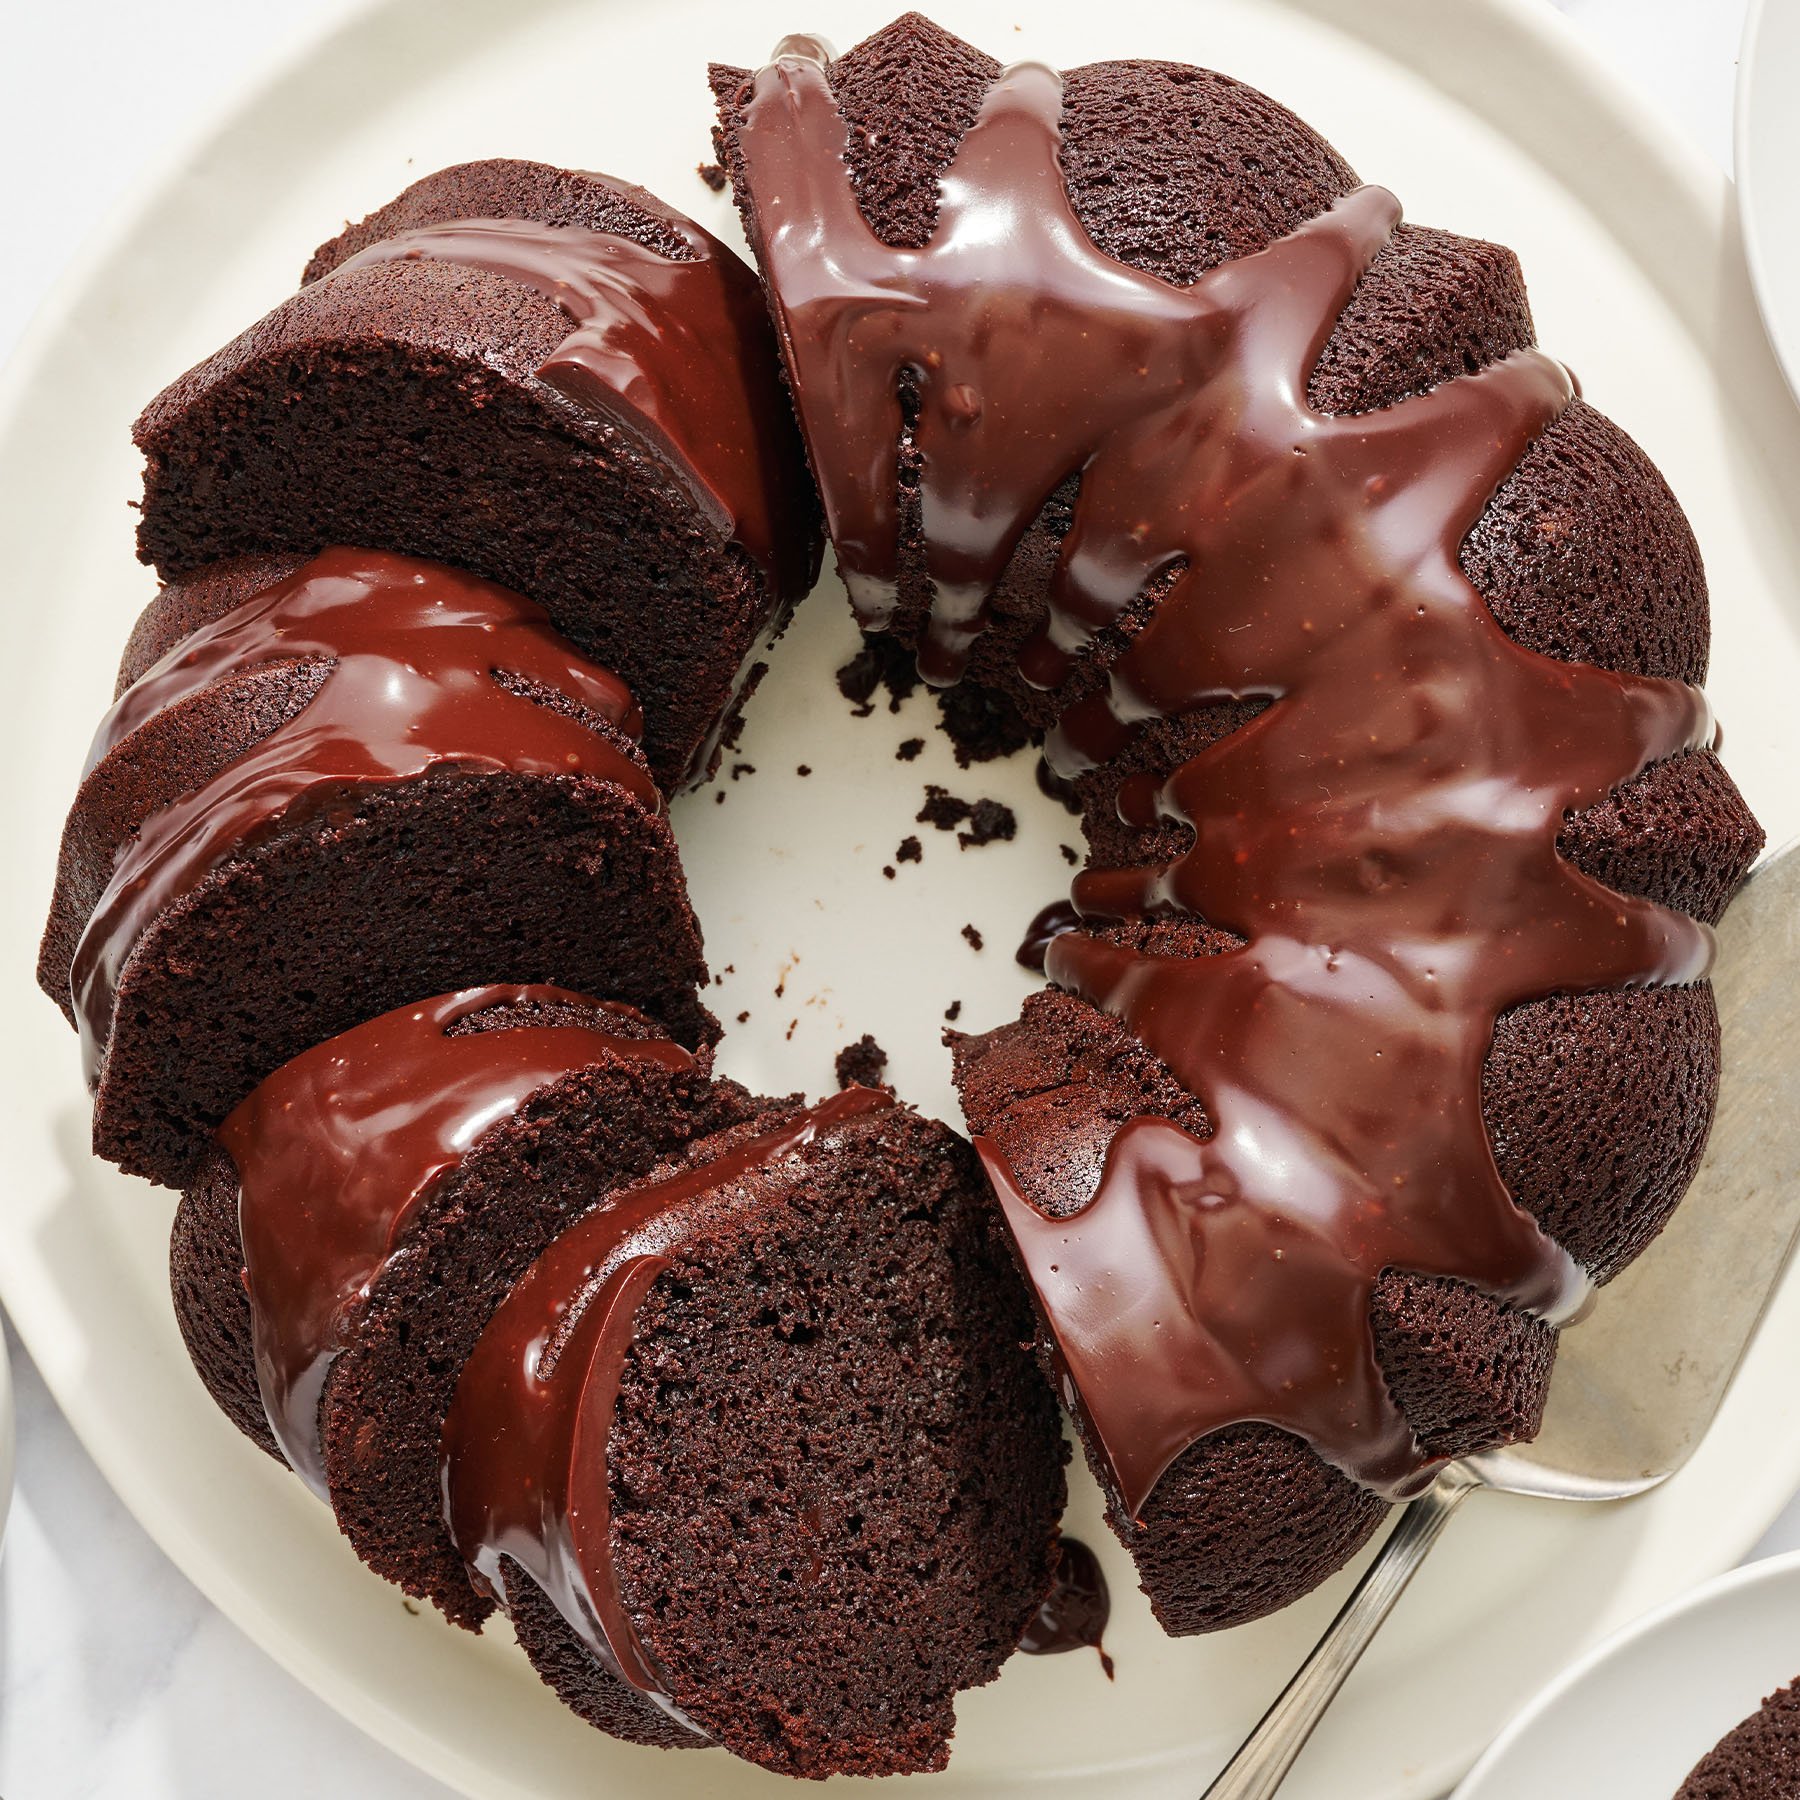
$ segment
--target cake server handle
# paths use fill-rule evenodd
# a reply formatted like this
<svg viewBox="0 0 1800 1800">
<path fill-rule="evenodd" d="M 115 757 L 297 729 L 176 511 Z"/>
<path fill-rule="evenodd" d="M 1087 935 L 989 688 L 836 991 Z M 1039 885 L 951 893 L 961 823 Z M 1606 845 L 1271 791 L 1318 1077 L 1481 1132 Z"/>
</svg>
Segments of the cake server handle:
<svg viewBox="0 0 1800 1800">
<path fill-rule="evenodd" d="M 1267 1800 L 1276 1794 L 1322 1717 L 1462 1500 L 1484 1482 L 1462 1465 L 1451 1464 L 1427 1492 L 1407 1507 L 1378 1555 L 1310 1655 L 1206 1793 L 1202 1800 Z"/>
</svg>

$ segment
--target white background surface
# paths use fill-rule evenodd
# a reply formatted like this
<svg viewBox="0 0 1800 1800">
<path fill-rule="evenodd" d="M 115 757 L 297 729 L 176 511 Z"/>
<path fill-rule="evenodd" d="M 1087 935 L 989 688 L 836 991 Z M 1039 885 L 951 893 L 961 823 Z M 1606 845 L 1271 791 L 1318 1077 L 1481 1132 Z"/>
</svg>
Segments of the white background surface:
<svg viewBox="0 0 1800 1800">
<path fill-rule="evenodd" d="M 0 1796 L 13 1800 L 92 1796 L 195 1800 L 254 1793 L 279 1800 L 319 1794 L 442 1797 L 447 1791 L 378 1748 L 266 1659 L 174 1571 L 100 1480 L 9 1333 L 19 1391 L 18 1495 L 0 1563 Z M 0 251 L 0 358 L 9 351 L 62 265 L 119 199 L 229 90 L 350 0 L 288 0 L 280 9 L 236 0 L 79 4 L 8 8 L 6 57 L 0 63 L 0 165 L 10 170 L 6 248 Z M 1720 163 L 1729 163 L 1731 94 L 1742 0 L 1561 0 L 1562 9 Z M 1779 1522 L 1758 1553 L 1800 1546 L 1800 1503 Z"/>
</svg>

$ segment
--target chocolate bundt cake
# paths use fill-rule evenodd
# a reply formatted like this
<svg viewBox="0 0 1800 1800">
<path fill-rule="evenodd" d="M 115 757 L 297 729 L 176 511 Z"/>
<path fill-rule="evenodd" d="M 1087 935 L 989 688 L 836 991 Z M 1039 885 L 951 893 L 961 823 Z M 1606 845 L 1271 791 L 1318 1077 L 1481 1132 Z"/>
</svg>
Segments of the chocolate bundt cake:
<svg viewBox="0 0 1800 1800">
<path fill-rule="evenodd" d="M 237 1109 L 177 1216 L 171 1257 L 178 1314 L 204 1381 L 238 1425 L 326 1491 L 350 1540 L 370 1565 L 473 1627 L 499 1599 L 542 1676 L 583 1717 L 620 1737 L 673 1747 L 711 1742 L 787 1773 L 888 1772 L 942 1764 L 957 1690 L 992 1678 L 1046 1597 L 1063 1487 L 1055 1405 L 1025 1352 L 1030 1310 L 967 1145 L 878 1092 L 853 1088 L 816 1107 L 751 1099 L 627 1011 L 553 990 L 485 988 L 399 1010 L 294 1059 Z"/>
<path fill-rule="evenodd" d="M 1766 1698 L 1760 1709 L 1731 1731 L 1692 1771 L 1675 1796 L 1675 1800 L 1795 1800 L 1800 1794 L 1800 1681 Z"/>
<path fill-rule="evenodd" d="M 390 553 L 333 549 L 312 558 L 244 559 L 168 585 L 141 619 L 65 830 L 39 981 L 80 1030 L 94 1106 L 95 1150 L 127 1170 L 176 1187 L 192 1178 L 218 1125 L 264 1076 L 298 1053 L 390 1007 L 476 982 L 545 980 L 605 993 L 641 1008 L 690 1048 L 714 1041 L 718 1028 L 695 994 L 706 972 L 674 842 L 636 738 L 638 711 L 621 681 L 558 637 L 536 605 L 481 578 Z"/>
<path fill-rule="evenodd" d="M 1524 285 L 1507 250 L 1411 224 L 1315 133 L 1266 97 L 1212 71 L 1153 62 L 1009 69 L 913 14 L 836 59 L 816 40 L 788 39 L 761 72 L 715 67 L 719 148 L 762 271 L 828 528 L 860 622 L 913 649 L 924 677 L 1035 737 L 1080 804 L 1090 855 L 1072 894 L 1080 919 L 1043 948 L 1052 985 L 997 1031 L 952 1039 L 961 1098 L 1039 1305 L 1041 1342 L 1159 1619 L 1174 1633 L 1220 1628 L 1276 1609 L 1327 1576 L 1446 1459 L 1534 1432 L 1561 1322 L 1654 1237 L 1696 1170 L 1715 1099 L 1719 1027 L 1706 977 L 1715 923 L 1762 837 L 1712 748 L 1705 576 L 1687 521 L 1647 457 L 1535 349 Z"/>
<path fill-rule="evenodd" d="M 443 560 L 511 586 L 541 604 L 564 635 L 625 680 L 644 710 L 648 761 L 665 793 L 705 775 L 756 671 L 756 651 L 811 585 L 818 559 L 814 501 L 779 385 L 767 321 L 751 271 L 700 227 L 629 183 L 528 162 L 488 161 L 436 172 L 314 253 L 299 293 L 151 402 L 134 433 L 147 461 L 139 549 L 166 579 L 187 579 L 222 559 L 358 544 Z"/>
</svg>

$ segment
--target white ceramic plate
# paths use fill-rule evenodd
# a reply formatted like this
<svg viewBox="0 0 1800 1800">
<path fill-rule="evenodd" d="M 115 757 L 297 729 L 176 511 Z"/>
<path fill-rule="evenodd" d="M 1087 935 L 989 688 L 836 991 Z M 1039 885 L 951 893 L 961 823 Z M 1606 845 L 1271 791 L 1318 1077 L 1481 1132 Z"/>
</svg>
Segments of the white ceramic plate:
<svg viewBox="0 0 1800 1800">
<path fill-rule="evenodd" d="M 436 165 L 496 153 L 605 168 L 644 182 L 732 236 L 731 209 L 695 178 L 710 129 L 702 59 L 756 60 L 788 29 L 821 27 L 846 45 L 889 16 L 885 0 L 701 0 L 469 3 L 397 0 L 358 15 L 244 98 L 101 236 L 16 364 L 0 417 L 0 562 L 10 593 L 5 822 L 3 1116 L 11 1192 L 0 1218 L 0 1289 L 40 1368 L 98 1462 L 159 1542 L 215 1601 L 299 1676 L 381 1739 L 473 1795 L 770 1795 L 780 1784 L 715 1756 L 669 1757 L 612 1744 L 567 1716 L 498 1634 L 475 1642 L 414 1614 L 351 1560 L 321 1508 L 220 1421 L 187 1368 L 163 1285 L 168 1199 L 92 1161 L 73 1041 L 28 977 L 62 814 L 129 621 L 152 589 L 130 550 L 137 465 L 126 432 L 138 403 L 288 292 L 311 245 Z M 1800 680 L 1800 532 L 1789 493 L 1800 441 L 1728 234 L 1729 193 L 1575 45 L 1548 9 L 1520 0 L 1370 0 L 1350 12 L 1329 0 L 1037 0 L 940 0 L 944 21 L 1007 57 L 1157 56 L 1212 63 L 1269 89 L 1318 124 L 1367 175 L 1396 187 L 1412 215 L 1514 243 L 1529 269 L 1542 334 L 1662 463 L 1696 519 L 1717 593 L 1716 696 L 1737 775 L 1778 842 L 1800 826 L 1793 691 Z M 727 1069 L 771 1089 L 828 1086 L 832 1051 L 866 1029 L 888 1046 L 901 1091 L 931 1111 L 954 1113 L 938 1036 L 948 1002 L 976 1029 L 1009 1017 L 1031 984 L 1007 954 L 1025 920 L 1064 883 L 1069 820 L 1035 793 L 1027 764 L 957 773 L 918 698 L 903 716 L 850 720 L 829 676 L 852 642 L 840 595 L 828 585 L 804 610 L 753 710 L 741 758 L 758 771 L 675 809 L 728 1021 Z M 1484 1497 L 1472 1503 L 1335 1709 L 1287 1790 L 1294 1800 L 1417 1800 L 1447 1789 L 1533 1687 L 1602 1634 L 1742 1555 L 1800 1481 L 1800 1282 L 1788 1282 L 1710 1440 L 1688 1470 L 1652 1499 L 1598 1514 Z M 1283 1615 L 1216 1640 L 1161 1639 L 1114 1552 L 1116 1686 L 1085 1655 L 1015 1662 L 998 1684 L 966 1699 L 945 1794 L 1192 1798 L 1340 1602 L 1347 1577 Z M 967 853 L 928 831 L 924 865 L 881 876 L 928 779 L 1011 800 L 1023 821 L 1018 843 Z M 1073 1528 L 1110 1551 L 1085 1484 Z M 896 762 L 894 741 L 916 733 L 933 739 L 919 763 Z M 987 936 L 979 956 L 959 936 L 968 921 Z"/>
<path fill-rule="evenodd" d="M 1740 52 L 1735 115 L 1734 154 L 1737 195 L 1745 253 L 1767 330 L 1796 396 L 1800 396 L 1800 199 L 1793 178 L 1800 165 L 1800 110 L 1793 102 L 1800 85 L 1800 0 L 1750 0 Z"/>
<path fill-rule="evenodd" d="M 1771 1694 L 1800 1677 L 1800 1552 L 1737 1569 L 1631 1625 L 1554 1679 L 1504 1731 L 1455 1793 L 1452 1800 L 1543 1800 L 1546 1795 L 1605 1795 L 1607 1800 L 1669 1800 L 1699 1760 Z"/>
<path fill-rule="evenodd" d="M 0 1334 L 0 1548 L 4 1545 L 5 1527 L 13 1491 L 15 1445 L 15 1406 L 9 1356 L 4 1336 Z"/>
</svg>

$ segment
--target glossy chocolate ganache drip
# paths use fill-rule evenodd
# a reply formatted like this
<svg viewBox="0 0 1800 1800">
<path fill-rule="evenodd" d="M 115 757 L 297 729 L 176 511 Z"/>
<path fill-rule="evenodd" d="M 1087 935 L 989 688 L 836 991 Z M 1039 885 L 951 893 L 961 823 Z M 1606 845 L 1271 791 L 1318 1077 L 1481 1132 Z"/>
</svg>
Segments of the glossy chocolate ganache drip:
<svg viewBox="0 0 1800 1800">
<path fill-rule="evenodd" d="M 322 1496 L 327 1492 L 318 1407 L 331 1364 L 352 1337 L 372 1287 L 432 1189 L 456 1169 L 480 1137 L 549 1085 L 610 1055 L 681 1071 L 692 1066 L 691 1054 L 664 1039 L 608 1032 L 609 1013 L 629 1031 L 637 1015 L 539 984 L 474 988 L 395 1010 L 301 1054 L 263 1081 L 228 1117 L 217 1134 L 239 1172 L 239 1215 L 258 1381 L 274 1435 L 291 1466 Z M 519 1006 L 562 1009 L 555 1023 L 519 1022 L 492 1029 L 456 1030 L 482 1013 Z"/>
<path fill-rule="evenodd" d="M 503 1599 L 502 1560 L 509 1560 L 537 1583 L 580 1639 L 605 1666 L 694 1730 L 675 1705 L 620 1596 L 610 1549 L 611 1494 L 607 1447 L 638 1304 L 693 1231 L 739 1202 L 720 1190 L 756 1171 L 777 1167 L 836 1123 L 893 1105 L 887 1093 L 853 1087 L 805 1110 L 784 1127 L 748 1139 L 712 1160 L 627 1190 L 565 1231 L 515 1286 L 486 1328 L 460 1378 L 443 1437 L 443 1482 L 449 1531 L 478 1585 Z"/>
<path fill-rule="evenodd" d="M 1373 1282 L 1387 1269 L 1455 1278 L 1556 1320 L 1578 1306 L 1586 1279 L 1505 1192 L 1480 1120 L 1480 1072 L 1500 1012 L 1533 996 L 1702 978 L 1712 949 L 1703 925 L 1594 883 L 1555 855 L 1560 822 L 1657 760 L 1710 741 L 1714 727 L 1697 689 L 1549 660 L 1510 641 L 1457 567 L 1459 546 L 1493 492 L 1572 394 L 1562 366 L 1532 351 L 1367 416 L 1327 416 L 1307 405 L 1308 379 L 1344 304 L 1400 218 L 1391 194 L 1363 187 L 1284 239 L 1179 288 L 1099 254 L 1075 217 L 1059 169 L 1060 78 L 1021 64 L 999 77 L 943 177 L 935 236 L 920 250 L 881 244 L 857 208 L 821 46 L 790 39 L 759 75 L 739 134 L 796 395 L 846 580 L 867 624 L 882 624 L 895 595 L 900 377 L 917 384 L 923 530 L 935 598 L 919 666 L 940 683 L 959 675 L 1013 546 L 1061 481 L 1081 477 L 1042 627 L 1020 655 L 1026 679 L 1048 690 L 1157 575 L 1170 585 L 1099 691 L 1065 709 L 1045 748 L 1054 771 L 1068 778 L 1115 758 L 1148 722 L 1234 699 L 1274 703 L 1164 778 L 1132 777 L 1118 799 L 1126 823 L 1190 825 L 1194 845 L 1170 866 L 1083 872 L 1073 896 L 1086 921 L 1195 917 L 1243 941 L 1221 954 L 1183 960 L 1067 931 L 1046 946 L 1050 979 L 1119 1017 L 1207 1107 L 1209 1138 L 1142 1116 L 1116 1133 L 1092 1200 L 1068 1218 L 1039 1213 L 993 1143 L 981 1145 L 1087 1432 L 1133 1516 L 1181 1450 L 1222 1426 L 1257 1420 L 1293 1431 L 1351 1477 L 1392 1498 L 1420 1489 L 1432 1470 L 1379 1371 L 1368 1314 Z"/>
<path fill-rule="evenodd" d="M 1060 1654 L 1083 1648 L 1095 1649 L 1108 1680 L 1114 1677 L 1114 1664 L 1102 1641 L 1110 1615 L 1110 1597 L 1105 1575 L 1093 1550 L 1080 1540 L 1063 1536 L 1058 1542 L 1058 1558 L 1050 1591 L 1026 1629 L 1018 1647 L 1024 1655 Z"/>
<path fill-rule="evenodd" d="M 653 811 L 662 804 L 648 774 L 625 746 L 641 729 L 641 716 L 623 683 L 561 639 L 537 604 L 481 578 L 417 559 L 362 549 L 331 549 L 181 642 L 126 690 L 103 721 L 88 759 L 88 770 L 153 715 L 229 675 L 264 664 L 328 662 L 330 671 L 305 707 L 202 786 L 150 815 L 126 845 L 77 945 L 70 980 L 90 1086 L 96 1081 L 120 977 L 146 927 L 210 871 L 285 822 L 328 813 L 371 784 L 407 781 L 448 766 L 542 775 L 583 774 L 619 785 Z"/>
<path fill-rule="evenodd" d="M 526 219 L 469 219 L 422 226 L 367 246 L 324 279 L 375 263 L 429 259 L 497 273 L 549 297 L 567 314 L 574 329 L 535 373 L 575 404 L 643 437 L 681 476 L 695 501 L 723 535 L 736 540 L 761 570 L 772 594 L 791 602 L 805 595 L 815 571 L 807 532 L 792 527 L 812 511 L 802 464 L 788 441 L 788 405 L 767 346 L 767 310 L 755 275 L 711 235 L 625 183 L 613 183 L 665 222 L 687 244 L 691 257 L 679 261 L 611 233 Z"/>
</svg>

